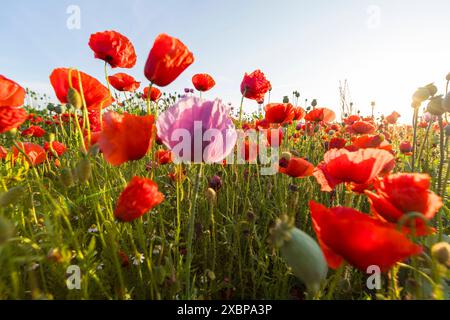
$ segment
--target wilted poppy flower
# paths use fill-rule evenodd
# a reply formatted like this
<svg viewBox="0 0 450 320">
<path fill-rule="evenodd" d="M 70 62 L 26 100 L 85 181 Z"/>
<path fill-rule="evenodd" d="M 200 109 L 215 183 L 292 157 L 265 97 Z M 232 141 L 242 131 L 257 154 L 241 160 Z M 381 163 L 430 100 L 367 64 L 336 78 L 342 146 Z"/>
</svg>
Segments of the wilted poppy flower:
<svg viewBox="0 0 450 320">
<path fill-rule="evenodd" d="M 144 72 L 147 79 L 154 84 L 161 87 L 167 86 L 171 83 L 188 67 L 194 62 L 194 56 L 184 44 L 179 40 L 166 34 L 160 34 L 156 39 L 150 52 L 146 63 Z"/>
<path fill-rule="evenodd" d="M 42 128 L 39 126 L 31 126 L 23 131 L 22 131 L 21 135 L 24 136 L 40 138 L 46 134 L 46 131 Z"/>
<path fill-rule="evenodd" d="M 158 135 L 168 149 L 172 150 L 176 160 L 192 162 L 201 162 L 216 163 L 221 161 L 231 153 L 236 142 L 237 134 L 233 122 L 229 116 L 229 107 L 217 99 L 213 101 L 206 101 L 196 97 L 191 96 L 180 99 L 176 104 L 172 106 L 159 116 L 156 125 Z"/>
<path fill-rule="evenodd" d="M 320 163 L 314 172 L 314 175 L 321 186 L 321 191 L 331 192 L 335 186 L 341 183 L 350 183 L 358 185 L 366 185 L 372 182 L 395 157 L 387 151 L 378 149 L 361 149 L 355 152 L 351 152 L 345 149 L 333 149 L 324 154 L 324 162 Z"/>
<path fill-rule="evenodd" d="M 311 201 L 310 206 L 313 225 L 321 247 L 330 268 L 336 269 L 341 265 L 344 260 L 365 273 L 368 267 L 374 265 L 379 267 L 382 272 L 387 272 L 398 262 L 402 261 L 413 255 L 421 254 L 422 248 L 412 242 L 402 233 L 396 230 L 395 226 L 388 224 L 382 222 L 351 208 L 339 207 L 329 209 L 318 203 Z"/>
<path fill-rule="evenodd" d="M 111 164 L 115 166 L 119 165 L 128 161 L 137 160 L 143 158 L 147 153 L 151 145 L 154 117 L 150 115 L 148 116 L 137 116 L 126 113 L 120 114 L 113 112 L 108 112 L 104 115 L 103 122 L 103 128 L 98 139 L 99 146 L 104 155 L 104 158 Z"/>
<path fill-rule="evenodd" d="M 240 87 L 242 95 L 246 98 L 254 100 L 258 102 L 264 101 L 264 97 L 267 92 L 271 89 L 271 84 L 266 78 L 264 74 L 261 70 L 256 70 L 250 74 L 245 73 L 245 74 Z"/>
<path fill-rule="evenodd" d="M 429 190 L 430 186 L 430 176 L 423 174 L 398 173 L 384 177 L 382 180 L 375 182 L 376 193 L 370 192 L 366 192 L 371 204 L 372 213 L 382 220 L 387 222 L 396 223 L 407 214 L 412 213 L 418 213 L 422 214 L 426 220 L 432 219 L 436 213 L 443 205 L 441 198 Z M 426 227 L 426 223 L 420 218 L 415 218 L 405 224 L 405 228 L 414 226 L 417 234 L 422 235 L 429 233 L 431 230 Z"/>
<path fill-rule="evenodd" d="M 347 131 L 351 133 L 358 134 L 371 134 L 375 132 L 376 131 L 376 127 L 371 123 L 366 121 L 357 121 L 347 128 Z"/>
<path fill-rule="evenodd" d="M 311 110 L 305 117 L 305 121 L 318 122 L 329 122 L 334 121 L 336 117 L 335 113 L 331 110 L 326 108 L 318 108 Z"/>
<path fill-rule="evenodd" d="M 295 178 L 305 177 L 312 176 L 313 174 L 314 169 L 314 165 L 313 165 L 304 159 L 292 157 L 287 163 L 285 166 L 280 166 L 279 168 L 279 172 Z"/>
<path fill-rule="evenodd" d="M 405 155 L 412 155 L 413 148 L 412 144 L 408 141 L 404 141 L 400 144 L 399 148 L 400 152 Z"/>
<path fill-rule="evenodd" d="M 45 142 L 44 147 L 45 150 L 49 155 L 50 156 L 54 155 L 55 152 L 59 158 L 61 156 L 68 150 L 64 144 L 57 141 L 53 141 L 51 144 L 51 148 L 50 149 L 50 144 L 49 142 Z"/>
<path fill-rule="evenodd" d="M 46 153 L 44 148 L 36 144 L 25 142 L 26 143 L 19 142 L 18 145 L 23 152 L 28 156 L 24 157 L 26 161 L 33 165 L 38 165 L 44 162 L 45 162 L 46 158 L 47 158 Z M 14 156 L 15 160 L 19 155 L 19 149 L 17 149 L 14 145 L 12 148 L 12 152 Z"/>
<path fill-rule="evenodd" d="M 94 52 L 97 59 L 105 60 L 112 68 L 120 67 L 121 68 L 132 68 L 136 63 L 137 58 L 135 53 L 135 49 L 129 39 L 123 35 L 115 31 L 105 31 L 101 32 L 95 33 L 90 36 L 89 45 Z"/>
<path fill-rule="evenodd" d="M 150 101 L 155 102 L 157 102 L 160 98 L 162 94 L 160 90 L 157 88 L 153 86 L 151 87 L 150 96 Z M 149 89 L 149 87 L 145 87 L 143 91 L 143 96 L 141 97 L 145 100 L 149 99 L 148 95 Z"/>
<path fill-rule="evenodd" d="M 133 92 L 139 88 L 140 84 L 140 82 L 136 81 L 133 77 L 127 74 L 123 73 L 118 73 L 116 74 L 108 77 L 108 80 L 112 87 L 119 91 Z"/>
<path fill-rule="evenodd" d="M 193 76 L 192 81 L 192 82 L 194 86 L 198 91 L 205 92 L 209 90 L 215 86 L 215 82 L 213 78 L 208 74 L 197 74 Z"/>
<path fill-rule="evenodd" d="M 111 96 L 108 89 L 96 79 L 80 71 L 80 79 L 79 79 L 77 70 L 71 70 L 71 76 L 72 86 L 81 94 L 79 80 L 81 80 L 84 95 L 86 103 L 87 109 L 100 109 L 105 108 L 112 104 L 114 100 Z M 61 103 L 68 103 L 68 94 L 70 86 L 69 81 L 69 68 L 59 68 L 54 70 L 50 76 L 50 80 L 57 97 Z"/>
<path fill-rule="evenodd" d="M 172 152 L 169 150 L 158 150 L 156 153 L 156 158 L 158 162 L 158 164 L 163 165 L 171 163 L 173 161 L 172 156 Z"/>
<path fill-rule="evenodd" d="M 3 107 L 0 107 L 0 133 L 4 133 L 16 128 L 20 126 L 24 122 L 26 121 L 28 116 L 26 111 L 22 108 L 12 107 L 7 106 Z"/>
<path fill-rule="evenodd" d="M 18 107 L 23 105 L 26 93 L 24 89 L 20 85 L 13 81 L 7 78 L 0 74 L 0 107 Z"/>
<path fill-rule="evenodd" d="M 395 124 L 397 121 L 400 116 L 401 118 L 401 115 L 395 111 L 393 112 L 385 118 L 386 122 L 390 124 Z"/>
<path fill-rule="evenodd" d="M 140 217 L 153 208 L 161 203 L 164 199 L 164 195 L 158 191 L 158 186 L 156 183 L 149 179 L 138 177 L 133 177 L 120 196 L 114 213 L 115 217 L 120 221 L 125 222 L 130 222 Z"/>
<path fill-rule="evenodd" d="M 273 124 L 280 124 L 287 123 L 293 120 L 296 115 L 296 111 L 292 104 L 288 103 L 272 103 L 265 106 L 265 118 L 268 123 Z"/>
</svg>

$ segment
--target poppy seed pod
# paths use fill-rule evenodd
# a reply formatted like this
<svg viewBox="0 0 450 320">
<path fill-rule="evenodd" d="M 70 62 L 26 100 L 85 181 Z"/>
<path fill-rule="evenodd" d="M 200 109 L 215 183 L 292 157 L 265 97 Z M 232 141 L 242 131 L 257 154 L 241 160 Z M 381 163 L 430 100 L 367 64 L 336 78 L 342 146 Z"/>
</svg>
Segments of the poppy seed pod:
<svg viewBox="0 0 450 320">
<path fill-rule="evenodd" d="M 0 245 L 4 244 L 5 243 L 12 237 L 14 229 L 13 225 L 7 220 L 4 218 L 0 216 Z"/>
<path fill-rule="evenodd" d="M 424 87 L 429 91 L 430 96 L 434 96 L 437 93 L 438 89 L 434 84 L 435 83 L 431 83 Z"/>
<path fill-rule="evenodd" d="M 437 97 L 433 97 L 428 104 L 427 109 L 427 111 L 431 114 L 436 116 L 440 116 L 445 113 L 444 104 L 444 98 L 443 100 L 442 96 L 435 96 Z"/>
<path fill-rule="evenodd" d="M 313 99 L 311 103 L 311 106 L 315 108 L 318 104 L 317 100 L 315 99 Z"/>
<path fill-rule="evenodd" d="M 288 96 L 284 96 L 283 99 L 283 103 L 289 103 L 289 97 Z"/>
<path fill-rule="evenodd" d="M 277 220 L 275 227 L 271 229 L 271 240 L 273 245 L 280 248 L 281 255 L 286 262 L 291 268 L 295 276 L 305 283 L 309 293 L 314 294 L 320 289 L 321 282 L 326 279 L 328 268 L 325 258 L 317 242 L 307 234 L 293 226 L 293 221 L 286 216 Z"/>
<path fill-rule="evenodd" d="M 92 169 L 91 164 L 88 158 L 83 158 L 78 164 L 76 168 L 76 174 L 77 178 L 80 183 L 84 183 L 88 181 L 91 175 Z"/>
<path fill-rule="evenodd" d="M 430 91 L 425 87 L 421 87 L 420 89 L 419 87 L 413 95 L 413 102 L 419 105 L 430 97 Z"/>
<path fill-rule="evenodd" d="M 67 99 L 68 103 L 72 105 L 75 109 L 81 109 L 82 107 L 82 99 L 80 94 L 77 90 L 73 88 L 69 88 L 67 95 Z"/>
<path fill-rule="evenodd" d="M 448 266 L 450 266 L 450 244 L 446 242 L 439 242 L 441 243 L 437 243 L 432 247 L 431 251 L 433 258 L 434 258 L 441 264 Z"/>
<path fill-rule="evenodd" d="M 12 204 L 16 203 L 22 196 L 25 191 L 23 187 L 19 186 L 10 189 L 6 192 L 0 194 L 0 207 L 5 207 Z"/>
<path fill-rule="evenodd" d="M 68 168 L 64 168 L 61 170 L 60 179 L 61 183 L 66 187 L 71 187 L 74 183 L 74 178 L 72 172 L 72 170 Z"/>
</svg>

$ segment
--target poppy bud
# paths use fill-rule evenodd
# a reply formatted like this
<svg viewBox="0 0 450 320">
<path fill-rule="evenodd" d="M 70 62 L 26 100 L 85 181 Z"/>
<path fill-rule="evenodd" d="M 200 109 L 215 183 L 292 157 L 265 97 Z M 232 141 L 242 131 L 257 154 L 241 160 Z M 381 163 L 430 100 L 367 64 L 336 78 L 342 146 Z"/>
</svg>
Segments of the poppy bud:
<svg viewBox="0 0 450 320">
<path fill-rule="evenodd" d="M 430 83 L 432 84 L 428 84 L 425 88 L 429 91 L 430 96 L 434 96 L 437 93 L 438 89 L 434 84 L 435 83 Z"/>
<path fill-rule="evenodd" d="M 76 109 L 81 109 L 82 107 L 82 99 L 80 94 L 77 90 L 73 88 L 69 88 L 67 96 L 67 101 Z"/>
<path fill-rule="evenodd" d="M 445 113 L 444 105 L 442 96 L 436 96 L 438 97 L 433 97 L 430 101 L 427 107 L 427 111 L 431 114 L 436 116 L 440 116 L 444 113 Z"/>
<path fill-rule="evenodd" d="M 430 97 L 430 92 L 426 87 L 422 87 L 418 89 L 417 89 L 415 93 L 413 95 L 413 102 L 419 104 L 426 100 Z"/>
<path fill-rule="evenodd" d="M 313 294 L 319 290 L 321 282 L 326 278 L 328 269 L 326 260 L 319 246 L 314 239 L 302 231 L 293 227 L 293 221 L 286 216 L 277 220 L 275 227 L 271 229 L 271 240 L 273 245 L 280 248 L 281 254 L 285 261 L 291 268 L 295 276 L 304 282 L 309 292 Z"/>
<path fill-rule="evenodd" d="M 441 243 L 437 243 L 432 247 L 431 251 L 433 258 L 434 258 L 441 264 L 445 265 L 450 266 L 450 244 L 446 242 L 439 242 Z"/>
<path fill-rule="evenodd" d="M 311 106 L 315 108 L 318 104 L 316 99 L 313 99 L 311 103 Z"/>
<path fill-rule="evenodd" d="M 283 103 L 289 103 L 289 97 L 288 96 L 284 96 L 283 99 Z"/>
<path fill-rule="evenodd" d="M 50 102 L 47 106 L 47 110 L 50 111 L 54 111 L 55 109 L 55 105 L 51 103 Z"/>
<path fill-rule="evenodd" d="M 60 180 L 62 184 L 66 187 L 71 187 L 74 183 L 74 179 L 73 177 L 72 170 L 68 168 L 63 168 L 61 171 Z"/>
<path fill-rule="evenodd" d="M 19 186 L 10 189 L 6 192 L 0 194 L 0 207 L 5 207 L 12 204 L 16 203 L 22 196 L 24 192 L 25 192 L 23 187 Z"/>
<path fill-rule="evenodd" d="M 222 181 L 220 177 L 216 175 L 212 177 L 211 177 L 208 182 L 209 188 L 212 188 L 213 190 L 218 191 L 222 188 Z"/>
<path fill-rule="evenodd" d="M 214 189 L 210 188 L 208 188 L 205 195 L 206 195 L 206 197 L 211 203 L 215 203 L 216 199 L 217 199 L 217 195 Z"/>
<path fill-rule="evenodd" d="M 448 73 L 446 77 L 446 80 L 449 81 L 450 81 L 450 73 Z"/>
<path fill-rule="evenodd" d="M 286 151 L 281 154 L 281 158 L 279 159 L 283 159 L 287 161 L 288 163 L 292 157 L 292 154 L 289 152 Z"/>
<path fill-rule="evenodd" d="M 92 169 L 91 164 L 88 158 L 83 158 L 78 164 L 76 168 L 76 175 L 80 183 L 84 183 L 88 181 L 91 175 Z"/>
<path fill-rule="evenodd" d="M 54 112 L 58 114 L 62 114 L 62 113 L 66 112 L 66 106 L 62 105 L 59 105 L 54 108 Z"/>
<path fill-rule="evenodd" d="M 5 243 L 12 237 L 14 229 L 12 224 L 7 220 L 4 218 L 0 216 L 0 245 L 4 244 Z"/>
</svg>

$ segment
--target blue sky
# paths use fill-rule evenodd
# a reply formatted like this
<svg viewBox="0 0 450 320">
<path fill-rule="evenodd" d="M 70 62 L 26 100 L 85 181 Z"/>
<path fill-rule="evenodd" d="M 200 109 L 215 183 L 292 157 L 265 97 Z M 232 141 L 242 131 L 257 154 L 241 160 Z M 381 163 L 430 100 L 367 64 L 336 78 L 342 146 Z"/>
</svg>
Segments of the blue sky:
<svg viewBox="0 0 450 320">
<path fill-rule="evenodd" d="M 87 45 L 90 33 L 111 29 L 121 32 L 134 43 L 138 57 L 137 66 L 130 70 L 116 69 L 112 72 L 127 72 L 144 82 L 143 69 L 148 52 L 157 34 L 164 32 L 179 38 L 194 52 L 196 62 L 171 85 L 164 90 L 172 91 L 191 86 L 190 80 L 193 74 L 200 72 L 211 73 L 218 85 L 205 96 L 211 98 L 219 97 L 236 105 L 240 102 L 239 86 L 244 73 L 259 68 L 267 75 L 273 86 L 272 101 L 281 101 L 282 97 L 297 89 L 303 98 L 317 98 L 321 106 L 339 110 L 339 80 L 348 79 L 352 98 L 358 108 L 368 113 L 370 102 L 376 100 L 378 112 L 387 113 L 396 110 L 404 115 L 403 120 L 410 120 L 410 97 L 416 87 L 434 82 L 443 89 L 445 76 L 450 70 L 450 18 L 450 0 L 411 1 L 399 0 L 342 0 L 290 1 L 238 0 L 156 1 L 133 0 L 127 1 L 69 1 L 53 0 L 41 1 L 22 0 L 18 1 L 2 1 L 0 15 L 0 37 L 2 44 L 0 55 L 0 73 L 36 90 L 51 93 L 48 77 L 54 67 L 75 67 L 103 80 L 103 63 L 93 58 L 93 53 Z M 79 6 L 81 14 L 81 29 L 69 30 L 66 24 L 69 15 L 66 11 L 71 4 Z M 255 103 L 246 100 L 246 108 L 254 111 Z"/>
</svg>

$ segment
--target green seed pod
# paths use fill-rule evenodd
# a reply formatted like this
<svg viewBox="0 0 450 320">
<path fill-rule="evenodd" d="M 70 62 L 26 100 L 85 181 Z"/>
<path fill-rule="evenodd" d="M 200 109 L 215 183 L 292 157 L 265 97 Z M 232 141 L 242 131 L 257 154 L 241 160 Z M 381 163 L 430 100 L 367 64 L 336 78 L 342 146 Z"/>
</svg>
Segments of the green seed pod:
<svg viewBox="0 0 450 320">
<path fill-rule="evenodd" d="M 76 174 L 77 178 L 80 183 L 84 183 L 88 181 L 91 175 L 92 171 L 92 167 L 90 162 L 88 158 L 83 158 L 78 164 L 76 168 Z"/>
<path fill-rule="evenodd" d="M 283 103 L 289 103 L 289 97 L 288 96 L 284 96 L 283 99 Z"/>
<path fill-rule="evenodd" d="M 76 109 L 81 109 L 82 107 L 82 99 L 80 94 L 77 90 L 73 88 L 69 88 L 67 97 L 67 101 Z"/>
<path fill-rule="evenodd" d="M 12 204 L 16 203 L 22 196 L 25 191 L 23 187 L 19 186 L 10 189 L 6 192 L 0 194 L 0 207 L 5 207 Z"/>
<path fill-rule="evenodd" d="M 65 112 L 66 112 L 66 106 L 64 105 L 59 105 L 55 107 L 54 110 L 57 114 L 61 114 Z"/>
<path fill-rule="evenodd" d="M 9 221 L 4 218 L 0 216 L 0 245 L 1 245 L 7 242 L 12 236 L 14 231 L 14 227 L 13 226 Z"/>
<path fill-rule="evenodd" d="M 283 219 L 278 219 L 275 226 L 270 232 L 273 245 L 280 248 L 281 255 L 286 262 L 291 268 L 295 276 L 305 283 L 309 293 L 314 294 L 320 289 L 321 282 L 326 279 L 328 268 L 325 258 L 317 242 L 306 233 L 294 227 L 292 221 L 285 217 L 281 218 Z"/>
<path fill-rule="evenodd" d="M 441 243 L 437 243 L 432 247 L 431 251 L 433 258 L 435 258 L 440 264 L 445 265 L 450 267 L 450 244 L 446 242 L 439 242 Z"/>
<path fill-rule="evenodd" d="M 74 185 L 74 178 L 72 173 L 72 169 L 68 168 L 63 168 L 61 171 L 60 180 L 62 184 L 66 187 L 70 187 Z"/>
<path fill-rule="evenodd" d="M 445 113 L 444 102 L 442 96 L 436 96 L 431 99 L 427 107 L 427 111 L 431 114 L 436 116 L 440 116 Z"/>
</svg>

